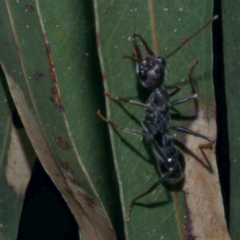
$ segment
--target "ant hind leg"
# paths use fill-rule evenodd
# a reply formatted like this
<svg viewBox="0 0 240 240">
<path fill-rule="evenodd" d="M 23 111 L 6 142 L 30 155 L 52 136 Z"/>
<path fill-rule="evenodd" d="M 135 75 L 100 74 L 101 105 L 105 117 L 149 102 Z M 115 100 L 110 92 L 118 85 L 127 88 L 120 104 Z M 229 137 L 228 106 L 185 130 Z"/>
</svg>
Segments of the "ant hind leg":
<svg viewBox="0 0 240 240">
<path fill-rule="evenodd" d="M 200 144 L 199 147 L 201 150 L 204 149 L 212 149 L 212 147 L 215 142 L 214 138 L 213 141 L 205 144 Z"/>
<path fill-rule="evenodd" d="M 197 58 L 193 63 L 189 70 L 189 76 L 192 86 L 194 90 L 194 93 L 198 93 L 199 91 L 198 85 L 196 79 L 194 78 L 193 71 L 195 67 L 198 63 L 198 62 Z"/>
<path fill-rule="evenodd" d="M 175 170 L 173 169 L 167 173 L 163 176 L 155 183 L 146 191 L 136 197 L 132 200 L 130 204 L 124 221 L 127 222 L 131 221 L 130 220 L 130 217 L 133 206 L 137 200 L 149 194 L 159 185 L 166 179 L 167 179 L 170 174 Z"/>
<path fill-rule="evenodd" d="M 170 125 L 169 128 L 179 132 L 181 132 L 186 134 L 190 134 L 204 139 L 210 142 L 207 144 L 202 144 L 198 147 L 202 149 L 205 148 L 211 148 L 211 147 L 215 142 L 215 140 L 214 139 L 209 137 L 196 132 L 191 130 L 190 129 L 179 126 Z"/>
<path fill-rule="evenodd" d="M 146 104 L 139 102 L 124 98 L 116 96 L 117 95 L 113 95 L 108 92 L 105 92 L 105 96 L 106 96 L 111 99 L 117 101 L 122 101 L 130 104 L 133 105 L 141 107 L 147 110 L 151 110 L 150 106 Z"/>
</svg>

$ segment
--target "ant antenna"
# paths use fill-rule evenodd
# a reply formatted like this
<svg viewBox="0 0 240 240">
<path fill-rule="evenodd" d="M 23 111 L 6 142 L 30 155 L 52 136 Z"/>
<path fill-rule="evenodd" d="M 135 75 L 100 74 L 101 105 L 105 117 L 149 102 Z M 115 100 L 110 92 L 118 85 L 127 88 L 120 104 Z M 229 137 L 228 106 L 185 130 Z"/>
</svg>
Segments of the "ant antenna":
<svg viewBox="0 0 240 240">
<path fill-rule="evenodd" d="M 174 54 L 183 47 L 186 43 L 187 42 L 193 38 L 197 35 L 206 27 L 211 23 L 218 18 L 218 15 L 216 15 L 212 18 L 206 23 L 196 32 L 192 35 L 186 39 L 185 38 L 184 42 L 171 53 L 167 56 L 164 58 L 166 59 L 173 55 Z"/>
<path fill-rule="evenodd" d="M 137 61 L 134 57 L 128 56 L 122 56 L 122 59 L 126 59 L 126 58 L 130 59 L 135 62 L 137 62 Z"/>
</svg>

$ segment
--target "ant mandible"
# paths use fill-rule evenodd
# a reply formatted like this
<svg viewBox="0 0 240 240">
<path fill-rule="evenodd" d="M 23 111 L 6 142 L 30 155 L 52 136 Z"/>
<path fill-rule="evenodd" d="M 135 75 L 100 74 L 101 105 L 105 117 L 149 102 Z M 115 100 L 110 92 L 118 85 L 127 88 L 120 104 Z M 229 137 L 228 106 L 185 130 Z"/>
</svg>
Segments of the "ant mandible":
<svg viewBox="0 0 240 240">
<path fill-rule="evenodd" d="M 146 191 L 133 199 L 130 204 L 125 221 L 129 221 L 131 212 L 134 204 L 137 200 L 152 192 L 156 187 L 164 181 L 174 185 L 183 179 L 185 166 L 183 154 L 173 146 L 172 139 L 168 134 L 168 129 L 196 136 L 209 141 L 209 144 L 200 145 L 199 148 L 208 148 L 212 146 L 215 140 L 209 137 L 193 131 L 184 127 L 172 125 L 169 111 L 171 107 L 196 99 L 198 97 L 197 93 L 191 95 L 185 98 L 173 101 L 169 99 L 180 90 L 180 86 L 172 86 L 164 87 L 163 84 L 165 82 L 167 75 L 166 64 L 165 59 L 171 56 L 184 46 L 186 42 L 187 42 L 194 37 L 219 16 L 215 16 L 201 28 L 184 42 L 176 49 L 164 59 L 164 58 L 156 56 L 147 44 L 141 35 L 135 34 L 133 36 L 134 53 L 135 53 L 137 59 L 128 56 L 136 62 L 136 72 L 139 77 L 141 85 L 145 88 L 152 90 L 151 94 L 145 103 L 143 103 L 115 96 L 107 92 L 105 95 L 111 99 L 127 102 L 127 103 L 144 108 L 148 113 L 142 122 L 143 133 L 138 131 L 122 127 L 101 115 L 100 111 L 97 112 L 98 116 L 104 121 L 116 128 L 129 133 L 144 137 L 149 140 L 152 148 L 157 155 L 158 156 L 157 163 L 158 170 L 160 174 L 159 179 L 155 184 Z M 143 59 L 140 49 L 136 42 L 137 37 L 138 38 L 149 56 Z M 191 67 L 189 73 L 190 80 L 193 81 L 193 70 L 198 62 L 197 59 Z M 166 89 L 174 89 L 170 93 Z"/>
</svg>

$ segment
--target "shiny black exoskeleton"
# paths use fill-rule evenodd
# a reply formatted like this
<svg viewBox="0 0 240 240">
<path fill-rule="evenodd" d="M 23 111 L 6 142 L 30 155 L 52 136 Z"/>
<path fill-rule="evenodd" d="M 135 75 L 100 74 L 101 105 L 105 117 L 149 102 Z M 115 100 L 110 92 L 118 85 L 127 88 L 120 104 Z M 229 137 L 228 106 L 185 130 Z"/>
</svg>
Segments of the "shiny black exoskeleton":
<svg viewBox="0 0 240 240">
<path fill-rule="evenodd" d="M 218 17 L 216 15 L 195 33 L 187 39 L 181 45 L 165 58 L 157 57 L 148 46 L 142 36 L 137 34 L 133 35 L 134 52 L 136 56 L 136 59 L 129 57 L 123 57 L 133 59 L 136 63 L 136 71 L 139 77 L 140 82 L 143 87 L 152 91 L 152 92 L 145 104 L 143 103 L 115 96 L 109 93 L 105 93 L 105 95 L 114 100 L 120 100 L 145 109 L 148 113 L 142 122 L 143 133 L 138 131 L 122 127 L 101 115 L 100 111 L 98 111 L 99 117 L 114 127 L 126 132 L 147 138 L 157 156 L 157 166 L 160 174 L 159 179 L 152 187 L 132 200 L 127 213 L 127 217 L 126 221 L 129 221 L 132 208 L 136 201 L 154 190 L 158 185 L 164 181 L 171 184 L 175 184 L 182 180 L 184 176 L 184 168 L 185 166 L 183 154 L 173 146 L 172 139 L 168 134 L 168 130 L 171 129 L 180 132 L 197 136 L 210 142 L 209 146 L 213 144 L 216 140 L 180 126 L 171 125 L 170 108 L 178 104 L 181 104 L 198 98 L 197 93 L 193 94 L 188 97 L 174 101 L 170 101 L 171 97 L 177 93 L 181 88 L 177 86 L 165 87 L 163 85 L 167 78 L 166 62 L 165 59 L 169 57 L 183 47 L 186 42 L 187 42 L 199 33 L 208 25 Z M 137 43 L 137 39 L 140 41 L 149 57 L 143 58 L 139 47 Z M 197 62 L 196 60 L 189 72 L 190 79 L 193 80 L 192 72 Z M 172 89 L 169 93 L 168 91 Z"/>
<path fill-rule="evenodd" d="M 134 34 L 133 37 L 134 50 L 137 58 L 136 61 L 136 67 L 140 82 L 143 87 L 153 91 L 147 100 L 145 105 L 141 106 L 150 113 L 143 120 L 142 124 L 144 132 L 151 143 L 153 149 L 158 156 L 158 167 L 161 177 L 165 181 L 174 184 L 180 181 L 184 175 L 184 162 L 179 160 L 183 158 L 183 156 L 180 151 L 176 150 L 172 144 L 172 140 L 168 133 L 168 129 L 172 129 L 181 132 L 194 135 L 205 139 L 211 142 L 215 142 L 213 139 L 183 127 L 171 125 L 171 119 L 169 111 L 172 106 L 186 102 L 197 98 L 197 94 L 194 94 L 186 98 L 171 102 L 169 99 L 181 89 L 177 86 L 172 86 L 173 91 L 170 94 L 163 85 L 167 77 L 166 63 L 164 58 L 155 56 L 154 54 L 145 41 L 140 35 Z M 142 55 L 136 40 L 138 37 L 149 57 L 142 59 Z"/>
</svg>

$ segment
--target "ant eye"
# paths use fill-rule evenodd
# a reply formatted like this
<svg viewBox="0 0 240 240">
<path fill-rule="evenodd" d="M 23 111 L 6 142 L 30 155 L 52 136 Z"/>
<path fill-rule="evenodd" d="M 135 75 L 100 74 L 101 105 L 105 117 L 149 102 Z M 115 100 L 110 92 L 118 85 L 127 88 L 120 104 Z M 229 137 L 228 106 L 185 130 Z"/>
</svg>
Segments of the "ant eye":
<svg viewBox="0 0 240 240">
<path fill-rule="evenodd" d="M 148 77 L 146 71 L 142 69 L 141 71 L 140 69 L 139 76 L 142 80 L 146 80 Z"/>
<path fill-rule="evenodd" d="M 158 59 L 159 63 L 163 64 L 165 67 L 166 64 L 165 59 L 161 57 L 158 57 Z"/>
</svg>

